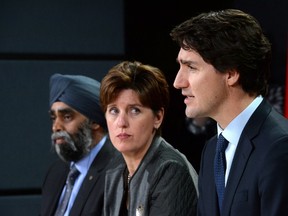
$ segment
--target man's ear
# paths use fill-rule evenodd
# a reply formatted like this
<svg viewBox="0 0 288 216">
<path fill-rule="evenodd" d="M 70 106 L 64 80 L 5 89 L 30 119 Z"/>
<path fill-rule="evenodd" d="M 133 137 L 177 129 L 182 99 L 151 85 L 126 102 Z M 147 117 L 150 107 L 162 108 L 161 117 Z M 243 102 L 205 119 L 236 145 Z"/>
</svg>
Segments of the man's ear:
<svg viewBox="0 0 288 216">
<path fill-rule="evenodd" d="M 98 130 L 101 126 L 97 123 L 94 121 L 92 121 L 91 124 L 91 129 L 94 130 Z"/>
<path fill-rule="evenodd" d="M 227 73 L 227 84 L 230 86 L 232 86 L 236 84 L 236 82 L 237 84 L 240 76 L 240 75 L 238 71 L 234 69 L 233 70 L 229 70 Z"/>
</svg>

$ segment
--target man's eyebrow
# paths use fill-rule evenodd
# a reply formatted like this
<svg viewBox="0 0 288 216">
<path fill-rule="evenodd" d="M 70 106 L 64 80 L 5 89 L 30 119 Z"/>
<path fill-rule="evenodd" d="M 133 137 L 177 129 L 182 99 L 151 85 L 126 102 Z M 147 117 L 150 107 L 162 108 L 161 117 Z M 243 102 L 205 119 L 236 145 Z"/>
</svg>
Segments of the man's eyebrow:
<svg viewBox="0 0 288 216">
<path fill-rule="evenodd" d="M 61 108 L 56 110 L 52 109 L 47 112 L 51 115 L 55 114 L 56 111 L 62 114 L 72 113 L 76 112 L 72 109 L 70 108 Z"/>
<path fill-rule="evenodd" d="M 195 61 L 189 60 L 185 60 L 181 59 L 179 60 L 182 64 L 187 65 L 196 64 Z"/>
<path fill-rule="evenodd" d="M 177 56 L 176 60 L 176 64 L 177 63 L 181 64 L 179 63 L 186 65 L 195 64 L 195 62 L 191 60 L 189 60 L 179 59 Z"/>
</svg>

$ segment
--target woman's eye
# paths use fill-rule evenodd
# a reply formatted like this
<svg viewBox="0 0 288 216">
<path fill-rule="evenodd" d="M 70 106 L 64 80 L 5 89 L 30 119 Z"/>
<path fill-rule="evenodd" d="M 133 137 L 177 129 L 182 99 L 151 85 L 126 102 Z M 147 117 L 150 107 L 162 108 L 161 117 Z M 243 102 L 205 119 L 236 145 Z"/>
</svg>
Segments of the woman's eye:
<svg viewBox="0 0 288 216">
<path fill-rule="evenodd" d="M 132 107 L 131 110 L 132 115 L 133 114 L 137 114 L 140 113 L 140 109 L 136 107 Z"/>
<path fill-rule="evenodd" d="M 113 107 L 109 109 L 109 113 L 113 115 L 115 115 L 119 112 L 117 108 Z"/>
</svg>

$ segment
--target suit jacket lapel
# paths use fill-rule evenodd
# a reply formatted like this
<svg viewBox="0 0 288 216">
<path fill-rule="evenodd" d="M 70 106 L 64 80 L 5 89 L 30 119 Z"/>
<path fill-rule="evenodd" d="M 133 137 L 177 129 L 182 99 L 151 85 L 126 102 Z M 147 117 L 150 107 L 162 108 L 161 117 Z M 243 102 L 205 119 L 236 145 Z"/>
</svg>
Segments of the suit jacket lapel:
<svg viewBox="0 0 288 216">
<path fill-rule="evenodd" d="M 242 175 L 245 169 L 247 162 L 252 151 L 253 150 L 252 145 L 249 138 L 245 136 L 241 135 L 242 139 L 242 141 L 238 143 L 237 149 L 235 153 L 230 172 L 226 186 L 224 198 L 223 203 L 223 207 L 222 212 L 223 210 L 223 215 L 229 215 L 229 213 L 230 209 L 225 206 L 230 207 L 232 203 L 233 199 Z"/>
<path fill-rule="evenodd" d="M 259 106 L 252 115 L 242 132 L 235 154 L 233 160 L 228 180 L 226 186 L 224 198 L 223 203 L 223 215 L 229 215 L 230 208 L 232 204 L 234 196 L 240 181 L 245 169 L 246 165 L 253 150 L 253 144 L 252 140 L 260 131 L 263 122 L 271 110 L 271 106 L 267 104 L 267 103 L 264 99 Z"/>
<path fill-rule="evenodd" d="M 121 153 L 119 153 L 113 158 L 112 167 L 111 165 L 109 169 L 107 169 L 106 173 L 104 191 L 105 196 L 104 197 L 104 215 L 106 215 L 115 216 L 120 214 L 120 209 L 122 205 L 122 201 L 124 193 L 123 187 L 124 183 L 124 181 L 123 174 L 126 168 L 126 164 L 123 157 Z"/>
<path fill-rule="evenodd" d="M 210 195 L 214 197 L 213 200 L 217 201 L 210 204 L 212 205 L 210 206 L 211 210 L 211 213 L 216 216 L 219 216 L 219 212 L 218 199 L 216 187 L 215 183 L 214 170 L 214 160 L 216 152 L 217 139 L 217 135 L 215 135 L 213 139 L 213 155 L 212 153 L 209 157 L 211 161 L 210 163 L 212 164 L 211 170 L 210 170 L 213 181 L 213 186 L 211 185 L 209 185 L 210 189 Z"/>
<path fill-rule="evenodd" d="M 69 166 L 65 165 L 65 169 L 60 172 L 56 172 L 57 176 L 55 175 L 53 178 L 53 179 L 56 184 L 52 184 L 53 187 L 49 188 L 51 189 L 51 196 L 48 196 L 52 199 L 49 199 L 47 206 L 49 206 L 48 214 L 46 215 L 53 215 L 54 212 L 58 205 L 59 200 L 64 187 L 69 170 Z M 58 197 L 58 199 L 55 199 L 55 197 Z M 63 163 L 62 161 L 61 163 Z"/>
<path fill-rule="evenodd" d="M 89 197 L 90 193 L 94 192 L 93 191 L 93 188 L 96 183 L 100 177 L 100 175 L 104 175 L 106 174 L 100 172 L 107 166 L 109 160 L 111 159 L 109 155 L 108 155 L 111 149 L 111 144 L 107 142 L 111 141 L 108 138 L 100 151 L 93 161 L 88 171 L 80 189 L 75 200 L 72 208 L 70 214 L 76 216 L 81 215 L 82 210 L 85 205 L 86 201 Z M 100 192 L 98 196 L 101 196 Z"/>
<path fill-rule="evenodd" d="M 81 212 L 85 204 L 87 199 L 88 199 L 90 194 L 93 190 L 93 188 L 99 177 L 98 173 L 99 171 L 98 169 L 91 164 L 91 166 L 84 180 L 83 181 L 81 188 L 80 188 L 71 210 L 71 215 L 81 215 Z"/>
<path fill-rule="evenodd" d="M 214 162 L 215 152 L 217 141 L 217 135 L 216 135 L 210 139 L 206 144 L 203 149 L 204 155 L 202 152 L 202 157 L 206 157 L 201 160 L 201 167 L 199 175 L 198 184 L 198 185 L 202 185 L 199 188 L 200 197 L 201 201 L 201 207 L 207 214 L 207 210 L 211 215 L 215 216 L 219 216 L 218 209 L 218 205 L 216 189 L 214 177 Z M 206 191 L 205 192 L 202 196 L 202 190 Z"/>
</svg>

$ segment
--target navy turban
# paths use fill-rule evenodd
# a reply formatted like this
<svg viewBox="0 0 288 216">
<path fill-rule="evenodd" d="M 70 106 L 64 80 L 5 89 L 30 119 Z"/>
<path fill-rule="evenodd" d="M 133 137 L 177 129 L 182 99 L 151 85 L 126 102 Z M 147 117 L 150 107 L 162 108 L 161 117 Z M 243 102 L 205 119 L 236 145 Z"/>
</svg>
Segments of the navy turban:
<svg viewBox="0 0 288 216">
<path fill-rule="evenodd" d="M 101 108 L 99 100 L 100 88 L 100 83 L 93 79 L 80 75 L 71 75 L 53 74 L 50 79 L 50 108 L 53 103 L 58 101 L 62 102 L 66 104 L 85 116 L 89 119 L 94 121 L 101 126 L 106 129 L 106 123 L 105 116 Z"/>
</svg>

